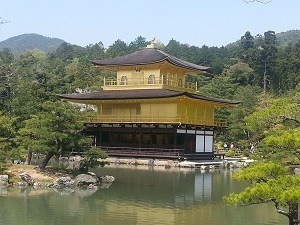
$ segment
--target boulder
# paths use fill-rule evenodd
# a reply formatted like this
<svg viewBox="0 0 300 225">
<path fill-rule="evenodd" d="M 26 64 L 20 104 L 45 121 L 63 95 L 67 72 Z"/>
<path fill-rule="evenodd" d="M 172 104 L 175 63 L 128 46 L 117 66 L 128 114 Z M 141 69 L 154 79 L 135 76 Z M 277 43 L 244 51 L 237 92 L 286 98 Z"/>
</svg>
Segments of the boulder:
<svg viewBox="0 0 300 225">
<path fill-rule="evenodd" d="M 64 176 L 66 177 L 60 177 L 55 180 L 53 184 L 54 187 L 61 188 L 65 188 L 74 186 L 75 182 L 75 181 L 70 178 L 69 176 Z"/>
<path fill-rule="evenodd" d="M 295 167 L 294 172 L 296 175 L 300 175 L 300 168 L 296 168 Z"/>
<path fill-rule="evenodd" d="M 20 178 L 29 186 L 33 186 L 35 182 L 35 180 L 27 173 L 23 173 L 19 174 Z"/>
<path fill-rule="evenodd" d="M 85 165 L 85 159 L 83 157 L 79 156 L 73 156 L 75 157 L 70 157 L 69 160 L 69 164 L 67 168 L 65 169 L 74 170 L 78 170 L 82 169 Z"/>
<path fill-rule="evenodd" d="M 150 159 L 148 162 L 149 167 L 150 166 L 154 166 L 155 164 L 155 163 L 154 159 Z"/>
<path fill-rule="evenodd" d="M 175 167 L 175 162 L 172 160 L 168 160 L 165 165 L 165 168 L 168 168 Z"/>
<path fill-rule="evenodd" d="M 13 164 L 21 164 L 22 162 L 20 159 L 18 160 L 13 160 Z"/>
<path fill-rule="evenodd" d="M 100 182 L 103 183 L 110 183 L 114 182 L 115 178 L 114 177 L 109 175 L 104 175 L 106 176 L 101 176 L 100 178 Z"/>
<path fill-rule="evenodd" d="M 8 175 L 0 175 L 0 187 L 7 187 L 9 184 Z"/>
<path fill-rule="evenodd" d="M 76 185 L 81 186 L 97 185 L 99 182 L 98 178 L 96 176 L 89 174 L 80 174 L 76 176 L 74 180 Z"/>
<path fill-rule="evenodd" d="M 245 167 L 245 163 L 244 162 L 234 161 L 232 162 L 230 162 L 230 168 L 240 168 Z"/>
</svg>

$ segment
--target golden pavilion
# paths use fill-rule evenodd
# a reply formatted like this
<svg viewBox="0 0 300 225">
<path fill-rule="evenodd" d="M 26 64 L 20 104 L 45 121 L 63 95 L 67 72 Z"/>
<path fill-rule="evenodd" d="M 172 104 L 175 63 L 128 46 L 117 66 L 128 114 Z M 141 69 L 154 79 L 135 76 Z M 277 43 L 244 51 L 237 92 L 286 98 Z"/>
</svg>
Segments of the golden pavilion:
<svg viewBox="0 0 300 225">
<path fill-rule="evenodd" d="M 98 111 L 94 114 L 89 116 L 84 122 L 86 126 L 86 133 L 94 138 L 94 145 L 107 152 L 109 156 L 124 157 L 133 157 L 177 159 L 214 159 L 214 134 L 216 129 L 226 127 L 226 120 L 215 117 L 215 108 L 233 106 L 240 102 L 235 101 L 213 98 L 198 94 L 196 83 L 187 82 L 186 76 L 193 74 L 211 75 L 207 72 L 210 68 L 191 63 L 172 56 L 156 48 L 152 44 L 140 50 L 130 54 L 112 59 L 90 61 L 98 68 L 116 72 L 116 79 L 104 79 L 102 90 L 97 92 L 69 94 L 60 97 L 74 103 L 79 103 L 94 106 Z"/>
</svg>

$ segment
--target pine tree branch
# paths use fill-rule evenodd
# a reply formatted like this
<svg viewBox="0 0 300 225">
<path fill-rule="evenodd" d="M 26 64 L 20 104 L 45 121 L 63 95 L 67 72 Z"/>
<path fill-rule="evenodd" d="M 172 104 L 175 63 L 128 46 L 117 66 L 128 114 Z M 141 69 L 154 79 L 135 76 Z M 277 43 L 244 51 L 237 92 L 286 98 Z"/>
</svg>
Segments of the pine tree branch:
<svg viewBox="0 0 300 225">
<path fill-rule="evenodd" d="M 278 117 L 281 117 L 283 122 L 287 120 L 290 120 L 295 122 L 300 125 L 300 121 L 298 119 L 288 116 L 287 116 L 282 115 Z"/>
<path fill-rule="evenodd" d="M 289 213 L 285 211 L 281 208 L 280 209 L 279 203 L 275 200 L 277 199 L 270 199 L 274 204 L 275 207 L 277 211 L 277 213 L 281 214 L 289 218 L 292 218 L 290 214 L 291 213 Z"/>
</svg>

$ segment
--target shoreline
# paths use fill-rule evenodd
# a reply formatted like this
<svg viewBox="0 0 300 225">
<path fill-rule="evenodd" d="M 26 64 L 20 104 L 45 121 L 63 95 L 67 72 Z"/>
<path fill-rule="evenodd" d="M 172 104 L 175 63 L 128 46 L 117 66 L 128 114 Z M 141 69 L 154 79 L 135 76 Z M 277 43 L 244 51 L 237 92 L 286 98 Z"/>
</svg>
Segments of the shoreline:
<svg viewBox="0 0 300 225">
<path fill-rule="evenodd" d="M 171 167 L 184 168 L 198 168 L 203 169 L 215 167 L 234 168 L 238 168 L 246 166 L 253 161 L 245 157 L 243 158 L 230 158 L 210 160 L 196 160 L 192 161 L 192 160 L 188 161 L 170 160 L 150 159 L 152 158 L 146 159 L 124 158 L 119 158 L 109 157 L 109 158 L 101 160 L 99 161 L 106 163 L 118 165 L 119 164 L 125 165 L 146 166 L 153 166 L 171 168 Z"/>
<path fill-rule="evenodd" d="M 151 159 L 119 158 L 108 157 L 110 158 L 98 160 L 106 164 L 113 165 L 124 165 L 140 167 L 144 166 L 162 168 L 167 168 L 165 169 L 174 168 L 199 169 L 203 172 L 222 168 L 224 169 L 239 168 L 247 166 L 252 161 L 247 158 L 230 158 L 210 160 L 206 160 L 200 161 L 201 160 L 191 161 L 167 160 Z M 26 173 L 30 175 L 37 184 L 36 186 L 46 186 L 51 183 L 53 183 L 57 179 L 63 177 L 69 177 L 73 178 L 79 174 L 78 171 L 68 170 L 51 166 L 46 167 L 43 171 L 39 169 L 34 165 L 10 164 L 5 172 L 9 178 L 9 184 L 13 186 L 24 186 L 20 174 Z"/>
</svg>

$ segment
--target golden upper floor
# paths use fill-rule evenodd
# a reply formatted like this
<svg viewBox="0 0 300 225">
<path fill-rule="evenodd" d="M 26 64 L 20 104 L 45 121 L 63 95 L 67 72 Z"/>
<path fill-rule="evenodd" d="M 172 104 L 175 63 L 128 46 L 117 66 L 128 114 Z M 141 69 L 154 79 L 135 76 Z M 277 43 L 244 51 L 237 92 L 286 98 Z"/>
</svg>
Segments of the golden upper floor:
<svg viewBox="0 0 300 225">
<path fill-rule="evenodd" d="M 100 60 L 91 61 L 93 64 L 103 69 L 115 71 L 117 74 L 117 79 L 105 79 L 104 81 L 103 90 L 150 89 L 160 89 L 165 88 L 173 90 L 187 91 L 193 93 L 197 93 L 197 83 L 187 82 L 186 76 L 190 74 L 199 74 L 210 75 L 207 71 L 209 67 L 200 66 L 174 57 L 151 46 L 130 54 L 112 59 Z"/>
</svg>

